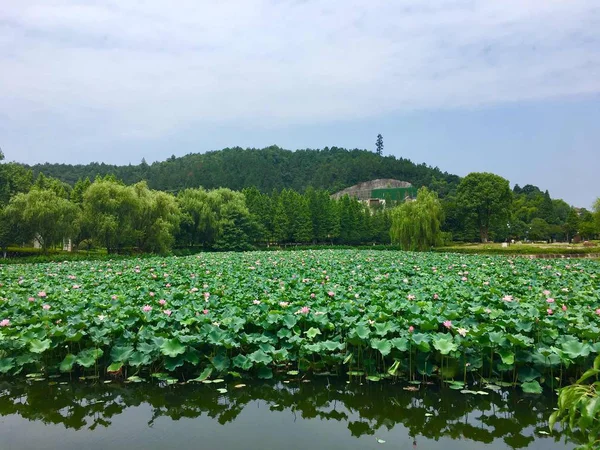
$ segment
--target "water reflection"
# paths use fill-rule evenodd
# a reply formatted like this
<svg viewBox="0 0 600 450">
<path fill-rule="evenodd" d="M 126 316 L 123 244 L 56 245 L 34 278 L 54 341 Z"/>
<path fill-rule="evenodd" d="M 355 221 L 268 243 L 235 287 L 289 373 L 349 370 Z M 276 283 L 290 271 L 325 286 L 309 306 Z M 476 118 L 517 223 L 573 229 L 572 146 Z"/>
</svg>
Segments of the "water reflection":
<svg viewBox="0 0 600 450">
<path fill-rule="evenodd" d="M 425 441 L 457 440 L 481 443 L 472 448 L 478 448 L 491 443 L 493 448 L 571 448 L 583 438 L 576 435 L 557 434 L 546 436 L 548 418 L 554 405 L 553 399 L 540 396 L 523 396 L 514 391 L 491 392 L 487 395 L 471 395 L 432 386 L 423 387 L 415 392 L 404 390 L 401 384 L 347 384 L 318 378 L 308 383 L 299 382 L 250 384 L 239 389 L 234 386 L 240 382 L 202 385 L 103 384 L 74 383 L 49 385 L 47 381 L 42 382 L 0 383 L 0 415 L 14 420 L 0 422 L 3 437 L 16 418 L 51 425 L 61 425 L 68 429 L 94 431 L 102 427 L 112 427 L 129 411 L 149 411 L 138 428 L 152 428 L 162 417 L 177 421 L 184 419 L 209 418 L 213 424 L 227 425 L 235 422 L 243 412 L 249 412 L 256 423 L 262 416 L 269 423 L 268 416 L 280 411 L 288 419 L 280 421 L 282 428 L 268 432 L 282 433 L 296 422 L 311 420 L 342 424 L 347 430 L 346 434 L 355 438 L 370 437 L 377 444 L 377 437 L 400 426 L 414 447 Z M 216 389 L 228 389 L 225 394 Z"/>
</svg>

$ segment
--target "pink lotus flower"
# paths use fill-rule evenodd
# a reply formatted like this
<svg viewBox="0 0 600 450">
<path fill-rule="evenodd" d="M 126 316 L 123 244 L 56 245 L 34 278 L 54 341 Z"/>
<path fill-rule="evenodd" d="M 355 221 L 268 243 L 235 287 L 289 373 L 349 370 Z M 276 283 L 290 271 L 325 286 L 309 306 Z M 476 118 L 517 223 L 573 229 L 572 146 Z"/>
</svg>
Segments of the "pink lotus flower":
<svg viewBox="0 0 600 450">
<path fill-rule="evenodd" d="M 190 292 L 193 293 L 198 291 L 199 289 L 196 287 L 194 287 L 190 289 Z"/>
<path fill-rule="evenodd" d="M 550 308 L 548 308 L 547 311 L 548 315 L 552 315 L 553 314 L 553 310 Z"/>
<path fill-rule="evenodd" d="M 168 316 L 170 316 L 172 313 L 172 311 L 170 310 L 165 310 L 162 312 Z"/>
<path fill-rule="evenodd" d="M 562 309 L 565 313 L 567 310 L 567 306 L 563 304 L 562 307 Z"/>
<path fill-rule="evenodd" d="M 411 294 L 410 293 L 407 297 L 408 300 L 414 300 L 416 298 L 415 295 Z"/>
<path fill-rule="evenodd" d="M 598 309 L 596 309 L 595 313 L 600 316 L 600 308 Z"/>
<path fill-rule="evenodd" d="M 311 298 L 315 298 L 315 294 L 313 293 L 311 293 L 310 296 Z"/>
<path fill-rule="evenodd" d="M 311 309 L 306 306 L 303 307 L 294 314 L 305 314 L 305 315 L 309 313 L 310 310 Z"/>
<path fill-rule="evenodd" d="M 35 298 L 33 297 L 29 297 L 28 300 L 30 302 L 34 302 L 35 300 Z"/>
<path fill-rule="evenodd" d="M 51 307 L 49 304 L 45 304 L 41 307 L 45 310 L 49 310 Z"/>
<path fill-rule="evenodd" d="M 443 325 L 447 328 L 449 329 L 452 328 L 452 322 L 449 320 L 447 320 L 443 322 Z"/>
<path fill-rule="evenodd" d="M 81 286 L 76 284 L 72 286 L 72 289 L 79 289 L 80 287 Z"/>
<path fill-rule="evenodd" d="M 118 296 L 116 295 L 112 295 L 111 298 L 113 300 L 117 300 L 118 298 Z"/>
<path fill-rule="evenodd" d="M 547 298 L 546 301 L 548 303 L 553 303 L 556 301 L 552 298 Z"/>
<path fill-rule="evenodd" d="M 158 303 L 162 306 L 163 306 L 167 303 L 165 299 L 160 299 Z"/>
<path fill-rule="evenodd" d="M 209 312 L 209 310 L 207 309 L 205 309 L 202 311 L 204 315 L 207 315 Z"/>
<path fill-rule="evenodd" d="M 253 304 L 256 305 L 260 305 L 261 302 L 259 300 L 255 299 L 254 301 L 253 299 Z"/>
<path fill-rule="evenodd" d="M 210 293 L 208 292 L 204 292 L 203 295 L 205 299 L 205 301 L 208 301 L 210 296 Z"/>
<path fill-rule="evenodd" d="M 45 291 L 42 291 L 38 292 L 38 297 L 39 297 L 43 298 L 47 296 L 47 295 Z"/>
<path fill-rule="evenodd" d="M 408 329 L 409 333 L 413 333 L 414 332 L 414 328 L 411 324 Z"/>
<path fill-rule="evenodd" d="M 6 327 L 10 326 L 10 320 L 8 319 L 2 319 L 4 320 L 0 321 L 0 327 Z"/>
<path fill-rule="evenodd" d="M 151 291 L 150 293 L 149 291 L 149 295 L 152 297 L 156 296 L 155 295 L 155 293 Z"/>
<path fill-rule="evenodd" d="M 145 312 L 149 312 L 153 309 L 152 308 L 150 305 L 147 305 L 143 306 L 142 310 Z"/>
<path fill-rule="evenodd" d="M 505 295 L 502 300 L 503 300 L 507 302 L 512 302 L 513 300 L 513 296 L 511 295 Z"/>
<path fill-rule="evenodd" d="M 433 297 L 435 300 L 439 299 L 439 296 L 436 292 Z"/>
<path fill-rule="evenodd" d="M 544 296 L 548 297 L 551 293 L 552 292 L 548 290 L 544 290 L 543 293 Z"/>
<path fill-rule="evenodd" d="M 462 277 L 461 280 L 464 281 L 462 282 L 467 281 L 467 277 Z"/>
<path fill-rule="evenodd" d="M 165 286 L 166 288 L 170 288 L 171 286 L 170 282 L 169 284 L 168 282 Z"/>
<path fill-rule="evenodd" d="M 488 315 L 489 314 L 492 312 L 491 309 L 487 308 L 486 307 L 485 311 Z"/>
<path fill-rule="evenodd" d="M 330 297 L 334 297 L 335 293 L 333 291 L 329 291 L 328 294 Z"/>
<path fill-rule="evenodd" d="M 283 308 L 287 307 L 289 306 L 289 302 L 285 302 L 281 301 L 283 302 L 279 302 L 279 306 Z"/>
</svg>

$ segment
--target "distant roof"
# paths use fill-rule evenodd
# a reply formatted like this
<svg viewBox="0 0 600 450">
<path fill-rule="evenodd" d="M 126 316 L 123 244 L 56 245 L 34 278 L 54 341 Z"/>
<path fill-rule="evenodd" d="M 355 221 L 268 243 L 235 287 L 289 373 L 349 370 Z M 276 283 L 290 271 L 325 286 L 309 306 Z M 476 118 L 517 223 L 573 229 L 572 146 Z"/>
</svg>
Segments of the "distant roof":
<svg viewBox="0 0 600 450">
<path fill-rule="evenodd" d="M 403 188 L 413 187 L 411 183 L 405 181 L 401 181 L 393 179 L 376 179 L 371 181 L 362 182 L 342 190 L 332 195 L 332 198 L 338 199 L 345 195 L 356 197 L 360 200 L 367 200 L 372 197 L 372 191 L 376 189 Z"/>
</svg>

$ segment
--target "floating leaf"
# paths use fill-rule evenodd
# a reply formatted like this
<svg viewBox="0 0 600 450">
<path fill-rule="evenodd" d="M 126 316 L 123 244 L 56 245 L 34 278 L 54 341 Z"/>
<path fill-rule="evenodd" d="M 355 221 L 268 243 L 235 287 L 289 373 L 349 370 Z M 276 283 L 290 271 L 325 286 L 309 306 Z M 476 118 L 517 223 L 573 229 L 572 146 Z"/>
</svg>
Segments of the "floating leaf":
<svg viewBox="0 0 600 450">
<path fill-rule="evenodd" d="M 544 391 L 543 390 L 540 384 L 536 381 L 528 381 L 530 382 L 525 382 L 521 384 L 521 389 L 522 387 L 523 392 L 527 393 L 536 394 L 540 394 Z"/>
</svg>

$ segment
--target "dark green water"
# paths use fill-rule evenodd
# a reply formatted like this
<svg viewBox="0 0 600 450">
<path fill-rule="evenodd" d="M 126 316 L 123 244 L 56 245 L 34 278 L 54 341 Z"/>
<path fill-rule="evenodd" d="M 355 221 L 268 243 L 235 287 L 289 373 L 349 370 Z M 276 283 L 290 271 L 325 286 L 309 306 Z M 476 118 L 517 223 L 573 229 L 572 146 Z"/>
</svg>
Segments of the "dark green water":
<svg viewBox="0 0 600 450">
<path fill-rule="evenodd" d="M 47 381 L 14 383 L 0 382 L 0 449 L 96 449 L 119 448 L 128 450 L 141 449 L 262 449 L 442 449 L 446 450 L 527 448 L 534 449 L 572 449 L 581 437 L 557 433 L 548 437 L 547 419 L 554 406 L 554 399 L 547 396 L 524 396 L 512 390 L 481 395 L 472 395 L 433 386 L 422 387 L 416 392 L 405 391 L 400 384 L 374 383 L 367 385 L 341 383 L 318 379 L 308 383 L 261 383 L 235 388 L 240 381 L 214 384 L 160 386 L 148 384 L 89 384 L 83 382 L 49 385 Z M 217 388 L 226 388 L 228 393 L 218 393 Z"/>
</svg>

